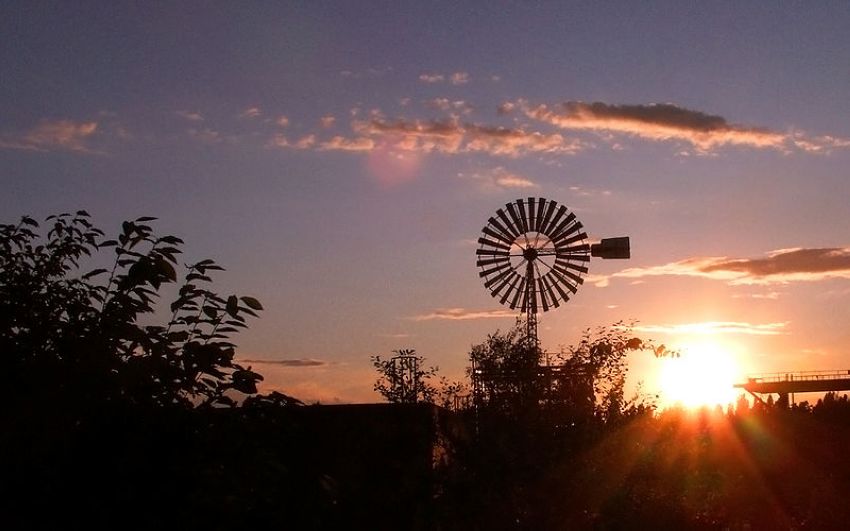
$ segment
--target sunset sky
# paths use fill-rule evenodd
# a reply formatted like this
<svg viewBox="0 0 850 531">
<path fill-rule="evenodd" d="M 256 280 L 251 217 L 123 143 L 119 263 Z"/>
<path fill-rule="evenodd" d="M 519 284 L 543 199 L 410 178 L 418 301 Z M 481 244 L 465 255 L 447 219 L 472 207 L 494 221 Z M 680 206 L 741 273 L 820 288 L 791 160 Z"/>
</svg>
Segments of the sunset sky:
<svg viewBox="0 0 850 531">
<path fill-rule="evenodd" d="M 592 238 L 631 236 L 631 261 L 591 261 L 589 279 L 569 304 L 540 316 L 540 340 L 548 351 L 575 342 L 583 328 L 637 319 L 639 333 L 665 345 L 731 358 L 736 372 L 850 369 L 850 16 L 850 2 L 692 3 L 440 2 L 180 2 L 170 6 L 144 2 L 10 2 L 0 5 L 0 210 L 3 222 L 85 208 L 106 232 L 116 231 L 124 218 L 158 216 L 157 229 L 185 239 L 184 262 L 213 258 L 228 269 L 216 277 L 219 292 L 255 295 L 267 309 L 237 341 L 242 358 L 267 377 L 264 385 L 308 401 L 375 401 L 369 356 L 413 347 L 449 377 L 461 378 L 470 346 L 516 318 L 483 288 L 475 263 L 476 240 L 490 216 L 507 202 L 528 196 L 552 198 L 574 210 Z M 654 393 L 663 362 L 647 354 L 633 358 L 631 379 Z"/>
</svg>

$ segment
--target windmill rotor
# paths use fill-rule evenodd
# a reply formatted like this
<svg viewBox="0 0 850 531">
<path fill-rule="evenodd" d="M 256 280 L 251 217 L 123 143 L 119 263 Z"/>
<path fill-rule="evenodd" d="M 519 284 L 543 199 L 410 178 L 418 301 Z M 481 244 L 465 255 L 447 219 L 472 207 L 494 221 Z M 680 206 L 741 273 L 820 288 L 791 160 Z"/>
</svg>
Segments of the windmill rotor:
<svg viewBox="0 0 850 531">
<path fill-rule="evenodd" d="M 535 313 L 557 308 L 575 293 L 584 280 L 590 255 L 590 246 L 585 242 L 587 235 L 573 213 L 555 201 L 542 198 L 517 199 L 497 210 L 495 215 L 489 218 L 478 241 L 477 262 L 484 285 L 501 304 L 526 313 L 530 310 Z"/>
<path fill-rule="evenodd" d="M 591 256 L 606 258 L 629 258 L 629 241 L 627 237 L 604 239 L 598 244 L 589 245 L 584 227 L 567 207 L 549 199 L 529 197 L 508 203 L 489 218 L 478 240 L 479 247 L 476 252 L 479 275 L 488 291 L 503 305 L 526 314 L 528 340 L 537 345 L 536 319 L 537 313 L 557 309 L 574 295 L 584 280 Z"/>
</svg>

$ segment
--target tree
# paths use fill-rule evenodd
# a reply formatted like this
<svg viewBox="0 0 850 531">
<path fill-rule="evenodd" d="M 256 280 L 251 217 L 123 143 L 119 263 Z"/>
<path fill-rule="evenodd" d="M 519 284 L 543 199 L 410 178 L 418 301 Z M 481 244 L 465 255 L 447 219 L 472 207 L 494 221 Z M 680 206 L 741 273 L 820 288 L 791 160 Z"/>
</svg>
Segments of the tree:
<svg viewBox="0 0 850 531">
<path fill-rule="evenodd" d="M 56 404 L 124 403 L 141 405 L 234 406 L 232 391 L 253 394 L 260 375 L 234 361 L 235 346 L 228 338 L 246 326 L 246 316 L 256 317 L 262 305 L 253 297 L 221 296 L 206 287 L 211 281 L 208 272 L 223 269 L 208 259 L 187 266 L 175 299 L 167 306 L 170 317 L 164 325 L 144 324 L 156 320 L 161 289 L 177 281 L 177 257 L 182 240 L 173 236 L 156 237 L 149 223 L 156 218 L 144 217 L 124 222 L 116 239 L 104 240 L 104 232 L 92 225 L 85 210 L 48 217 L 46 237 L 39 236 L 39 224 L 32 218 L 24 216 L 18 224 L 0 224 L 0 347 L 14 395 Z M 85 271 L 82 260 L 104 266 Z M 114 257 L 102 257 L 111 248 Z"/>
<path fill-rule="evenodd" d="M 437 375 L 438 367 L 424 367 L 425 357 L 417 356 L 415 349 L 402 349 L 391 351 L 396 355 L 388 359 L 383 359 L 378 354 L 370 358 L 375 369 L 378 373 L 378 377 L 372 388 L 391 403 L 405 403 L 432 402 L 437 392 L 436 388 L 429 381 Z"/>
<path fill-rule="evenodd" d="M 637 350 L 651 350 L 657 355 L 668 355 L 663 346 L 654 348 L 651 344 L 631 335 L 630 327 L 620 322 L 611 326 L 585 330 L 579 343 L 556 354 L 554 364 L 543 363 L 543 352 L 527 340 L 522 322 L 518 322 L 510 331 L 491 333 L 483 343 L 473 346 L 470 352 L 471 376 L 475 401 L 493 411 L 501 411 L 512 415 L 543 410 L 557 410 L 579 416 L 611 419 L 637 405 L 636 401 L 627 401 L 624 397 L 624 382 L 628 370 L 626 359 L 629 352 Z"/>
<path fill-rule="evenodd" d="M 396 355 L 386 360 L 379 355 L 371 356 L 372 365 L 378 373 L 378 377 L 374 383 L 373 390 L 379 393 L 388 403 L 413 403 L 426 402 L 435 404 L 448 409 L 454 408 L 459 397 L 464 394 L 466 387 L 462 382 L 450 381 L 444 376 L 439 375 L 439 368 L 435 366 L 425 367 L 425 357 L 417 356 L 415 349 L 402 349 L 391 351 Z M 439 381 L 436 385 L 431 382 L 435 380 Z"/>
</svg>

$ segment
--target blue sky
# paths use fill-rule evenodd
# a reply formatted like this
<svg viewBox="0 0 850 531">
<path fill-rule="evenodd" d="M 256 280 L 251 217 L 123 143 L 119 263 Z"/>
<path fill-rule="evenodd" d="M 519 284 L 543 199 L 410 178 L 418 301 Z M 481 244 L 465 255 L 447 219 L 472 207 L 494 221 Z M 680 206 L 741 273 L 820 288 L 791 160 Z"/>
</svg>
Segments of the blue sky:
<svg viewBox="0 0 850 531">
<path fill-rule="evenodd" d="M 0 9 L 0 184 L 0 210 L 7 221 L 85 207 L 107 231 L 132 216 L 157 215 L 160 229 L 186 239 L 186 260 L 213 257 L 229 269 L 217 278 L 222 291 L 258 295 L 268 310 L 238 341 L 246 359 L 277 361 L 257 366 L 269 386 L 309 400 L 372 400 L 368 356 L 413 347 L 450 375 L 461 376 L 469 346 L 513 322 L 482 286 L 475 267 L 475 238 L 497 208 L 518 197 L 548 197 L 573 208 L 593 239 L 626 234 L 633 238 L 630 262 L 592 262 L 589 280 L 567 306 L 541 316 L 541 341 L 549 350 L 573 342 L 584 327 L 635 318 L 656 341 L 684 347 L 707 341 L 734 354 L 743 373 L 850 367 L 847 326 L 850 268 L 847 203 L 850 154 L 850 5 L 844 2 L 809 4 L 564 3 L 312 2 L 295 5 L 259 2 L 155 4 L 118 2 L 5 2 Z M 653 383 L 654 360 L 636 359 L 634 377 Z"/>
</svg>

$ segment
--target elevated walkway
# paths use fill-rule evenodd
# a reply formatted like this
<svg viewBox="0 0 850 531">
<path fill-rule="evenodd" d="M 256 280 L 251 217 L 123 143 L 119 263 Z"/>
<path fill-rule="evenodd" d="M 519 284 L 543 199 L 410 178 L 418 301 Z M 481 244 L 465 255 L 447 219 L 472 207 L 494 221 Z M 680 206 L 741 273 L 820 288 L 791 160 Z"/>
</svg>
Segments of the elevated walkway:
<svg viewBox="0 0 850 531">
<path fill-rule="evenodd" d="M 822 392 L 850 390 L 850 370 L 833 370 L 831 371 L 809 371 L 782 373 L 774 373 L 749 376 L 746 382 L 735 384 L 735 388 L 742 388 L 754 396 L 765 394 L 778 394 L 782 397 L 786 397 L 790 394 L 812 392 Z"/>
</svg>

